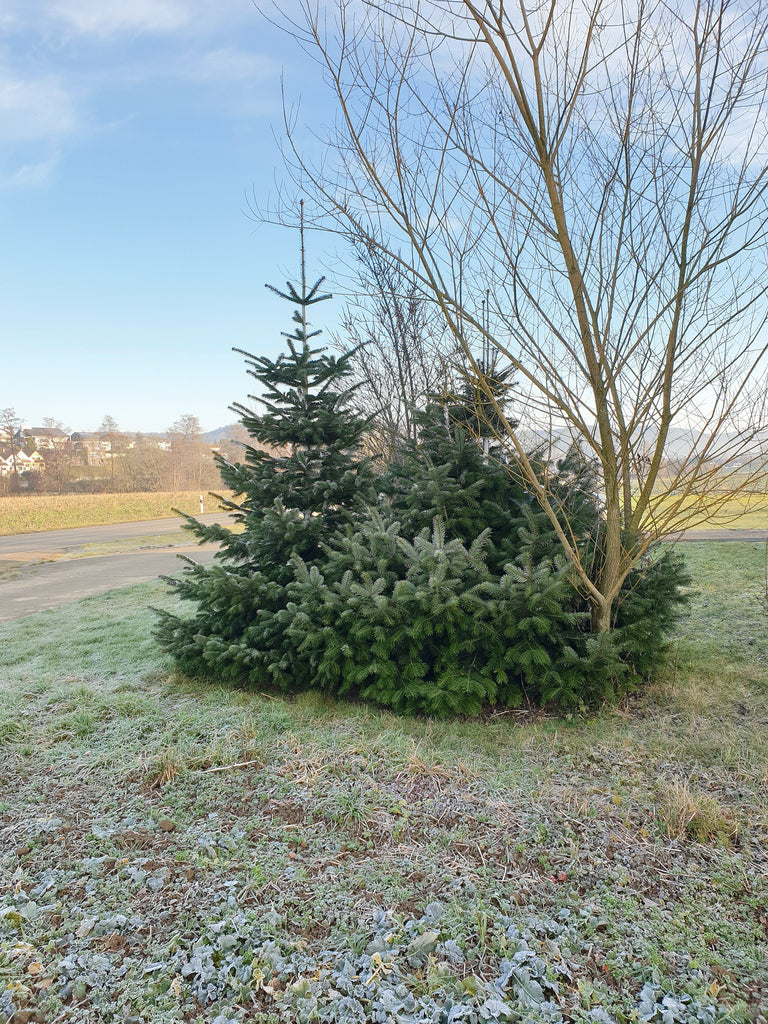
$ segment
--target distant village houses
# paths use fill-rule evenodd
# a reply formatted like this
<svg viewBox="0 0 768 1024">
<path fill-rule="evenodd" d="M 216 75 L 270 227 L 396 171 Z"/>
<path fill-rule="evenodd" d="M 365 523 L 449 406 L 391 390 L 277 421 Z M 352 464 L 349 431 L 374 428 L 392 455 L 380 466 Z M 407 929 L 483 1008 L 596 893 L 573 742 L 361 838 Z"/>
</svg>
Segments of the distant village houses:
<svg viewBox="0 0 768 1024">
<path fill-rule="evenodd" d="M 45 468 L 45 462 L 43 456 L 37 450 L 29 454 L 20 448 L 16 450 L 0 450 L 0 477 L 6 477 L 15 474 L 21 474 L 29 472 L 42 472 Z"/>
<path fill-rule="evenodd" d="M 34 426 L 0 430 L 0 494 L 119 490 L 145 491 L 190 489 L 202 490 L 219 484 L 219 475 L 212 456 L 219 448 L 202 436 L 197 418 L 190 416 L 182 418 L 165 433 L 133 434 L 117 430 L 81 431 L 68 432 L 59 426 Z"/>
<path fill-rule="evenodd" d="M 118 433 L 107 435 L 97 432 L 77 431 L 70 434 L 63 429 L 52 427 L 25 427 L 16 431 L 11 440 L 0 437 L 0 478 L 32 472 L 43 473 L 46 468 L 46 462 L 66 451 L 72 456 L 72 461 L 82 466 L 104 466 L 109 464 L 110 459 L 117 458 L 136 447 L 138 439 L 133 435 Z M 141 443 L 165 452 L 170 451 L 171 443 L 167 438 L 149 435 L 141 437 Z"/>
<path fill-rule="evenodd" d="M 0 477 L 20 476 L 29 472 L 42 473 L 46 467 L 45 454 L 62 449 L 69 445 L 69 435 L 61 429 L 45 427 L 33 427 L 19 429 L 9 441 L 8 435 L 0 445 Z"/>
<path fill-rule="evenodd" d="M 108 464 L 111 458 L 118 457 L 135 448 L 139 443 L 152 446 L 162 451 L 170 451 L 170 440 L 152 435 L 140 435 L 140 442 L 137 436 L 119 432 L 106 434 L 98 432 L 74 432 L 69 437 L 81 464 L 95 466 L 103 466 Z"/>
<path fill-rule="evenodd" d="M 63 429 L 48 427 L 31 427 L 29 428 L 22 428 L 16 432 L 14 439 L 19 449 L 30 451 L 45 449 L 53 449 L 66 446 L 70 440 L 70 436 Z"/>
</svg>

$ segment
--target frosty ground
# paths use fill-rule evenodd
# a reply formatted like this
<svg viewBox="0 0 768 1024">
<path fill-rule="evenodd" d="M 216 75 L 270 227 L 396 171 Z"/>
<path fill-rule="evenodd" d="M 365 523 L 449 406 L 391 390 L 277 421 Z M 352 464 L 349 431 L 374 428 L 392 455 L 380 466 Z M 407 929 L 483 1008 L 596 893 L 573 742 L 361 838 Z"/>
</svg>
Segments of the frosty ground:
<svg viewBox="0 0 768 1024">
<path fill-rule="evenodd" d="M 161 584 L 148 584 L 0 625 L 0 1020 L 25 1021 L 376 1021 L 765 1020 L 768 1013 L 768 647 L 761 545 L 687 545 L 695 583 L 691 612 L 671 644 L 663 672 L 650 688 L 618 706 L 567 719 L 525 711 L 454 723 L 401 718 L 370 708 L 309 695 L 293 700 L 175 678 L 151 638 L 151 606 L 170 602 Z"/>
</svg>

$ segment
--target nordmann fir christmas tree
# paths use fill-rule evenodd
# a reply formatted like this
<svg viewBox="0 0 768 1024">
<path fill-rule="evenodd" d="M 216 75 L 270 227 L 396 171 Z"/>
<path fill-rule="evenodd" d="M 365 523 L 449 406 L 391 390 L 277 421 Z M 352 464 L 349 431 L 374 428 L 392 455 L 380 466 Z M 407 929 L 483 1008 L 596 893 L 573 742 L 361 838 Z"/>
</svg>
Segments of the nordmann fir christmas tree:
<svg viewBox="0 0 768 1024">
<path fill-rule="evenodd" d="M 309 344 L 322 332 L 309 330 L 308 309 L 332 296 L 320 292 L 324 277 L 307 287 L 303 219 L 301 229 L 301 280 L 298 288 L 288 281 L 286 292 L 266 285 L 274 293 L 295 305 L 293 332 L 284 334 L 288 349 L 275 360 L 235 349 L 244 356 L 249 372 L 264 388 L 260 401 L 265 411 L 258 413 L 239 403 L 232 406 L 255 444 L 245 445 L 243 462 L 233 464 L 217 456 L 222 481 L 234 494 L 234 500 L 219 499 L 243 532 L 219 525 L 208 526 L 186 515 L 187 525 L 201 543 L 213 541 L 221 545 L 213 564 L 203 567 L 191 561 L 180 579 L 166 578 L 174 593 L 196 607 L 191 617 L 160 611 L 156 636 L 182 671 L 190 675 L 292 688 L 296 683 L 297 661 L 284 629 L 296 558 L 310 567 L 321 554 L 321 544 L 356 517 L 374 497 L 372 472 L 361 452 L 361 440 L 370 423 L 349 407 L 354 389 L 345 385 L 354 351 L 336 358 Z"/>
</svg>

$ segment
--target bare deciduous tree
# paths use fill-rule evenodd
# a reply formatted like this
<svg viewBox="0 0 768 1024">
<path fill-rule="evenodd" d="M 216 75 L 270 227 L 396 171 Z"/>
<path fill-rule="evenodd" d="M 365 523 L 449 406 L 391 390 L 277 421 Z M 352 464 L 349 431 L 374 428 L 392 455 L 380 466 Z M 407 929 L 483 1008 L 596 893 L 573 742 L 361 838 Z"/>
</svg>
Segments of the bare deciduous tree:
<svg viewBox="0 0 768 1024">
<path fill-rule="evenodd" d="M 74 448 L 69 436 L 70 430 L 64 426 L 63 422 L 52 417 L 44 417 L 42 421 L 42 427 L 51 432 L 51 445 L 42 453 L 45 463 L 45 467 L 43 483 L 45 490 L 61 494 L 67 491 L 70 478 L 70 470 L 75 458 Z M 59 436 L 55 435 L 60 432 Z"/>
<path fill-rule="evenodd" d="M 347 304 L 342 321 L 343 335 L 337 344 L 346 352 L 352 344 L 357 347 L 354 378 L 358 386 L 356 401 L 367 414 L 375 416 L 378 434 L 376 441 L 387 458 L 394 458 L 403 439 L 415 440 L 418 435 L 413 413 L 425 404 L 427 397 L 447 390 L 455 374 L 453 367 L 461 353 L 433 303 L 427 302 L 421 288 L 399 261 L 393 261 L 379 248 L 374 248 L 358 241 L 354 243 L 361 300 Z"/>
<path fill-rule="evenodd" d="M 126 491 L 159 491 L 171 487 L 170 454 L 153 438 L 148 438 L 138 432 L 133 437 L 121 461 L 121 481 Z"/>
<path fill-rule="evenodd" d="M 340 230 L 402 262 L 440 312 L 474 371 L 483 378 L 471 339 L 481 334 L 512 364 L 518 385 L 514 412 L 524 426 L 577 441 L 599 462 L 604 490 L 605 536 L 601 565 L 592 569 L 582 563 L 579 538 L 559 521 L 557 501 L 539 467 L 529 461 L 525 433 L 507 421 L 504 438 L 522 475 L 548 514 L 593 606 L 593 629 L 610 630 L 614 602 L 627 573 L 654 540 L 712 517 L 732 489 L 763 473 L 766 435 L 766 246 L 768 235 L 767 3 L 763 0 L 692 0 L 677 6 L 655 0 L 570 3 L 490 0 L 339 1 L 335 22 L 326 9 L 301 0 L 302 16 L 289 28 L 321 65 L 340 112 L 334 133 L 321 165 L 302 157 L 296 119 L 287 112 L 288 157 L 300 182 Z M 479 316 L 476 295 L 490 293 L 485 318 Z"/>
<path fill-rule="evenodd" d="M 118 450 L 123 448 L 123 436 L 120 432 L 118 423 L 110 414 L 106 414 L 103 419 L 99 429 L 100 440 L 109 444 L 110 471 L 110 490 L 115 492 L 115 455 L 119 453 Z"/>
<path fill-rule="evenodd" d="M 21 429 L 22 421 L 17 415 L 13 407 L 0 408 L 0 444 L 7 445 L 11 458 L 11 477 L 10 488 L 12 493 L 18 492 L 19 486 L 19 476 L 17 455 L 19 448 L 16 438 L 17 432 Z"/>
<path fill-rule="evenodd" d="M 173 490 L 192 488 L 196 490 L 201 490 L 209 486 L 216 486 L 218 482 L 218 474 L 209 449 L 202 440 L 200 423 L 197 416 L 190 414 L 184 414 L 177 419 L 167 431 L 171 446 L 170 455 L 171 485 Z"/>
</svg>

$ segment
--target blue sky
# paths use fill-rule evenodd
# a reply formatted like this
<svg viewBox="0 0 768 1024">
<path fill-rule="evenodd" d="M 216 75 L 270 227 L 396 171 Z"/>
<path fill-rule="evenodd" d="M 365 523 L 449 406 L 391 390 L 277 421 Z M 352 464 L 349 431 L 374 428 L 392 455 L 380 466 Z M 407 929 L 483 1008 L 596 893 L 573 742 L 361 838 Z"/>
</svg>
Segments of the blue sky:
<svg viewBox="0 0 768 1024">
<path fill-rule="evenodd" d="M 126 431 L 163 430 L 182 414 L 197 414 L 205 431 L 234 420 L 228 404 L 245 399 L 250 384 L 233 346 L 261 354 L 278 354 L 281 330 L 290 328 L 291 307 L 265 290 L 265 282 L 280 285 L 298 270 L 298 240 L 292 231 L 255 223 L 247 213 L 250 195 L 264 200 L 284 176 L 277 140 L 282 123 L 281 74 L 292 97 L 300 96 L 307 117 L 306 96 L 315 94 L 304 58 L 292 40 L 271 26 L 248 0 L 2 0 L 0 16 L 0 407 L 13 406 L 26 425 L 37 425 L 48 415 L 72 429 L 96 429 L 107 413 Z M 316 311 L 317 326 L 333 329 L 340 304 L 330 302 Z M 309 270 L 323 272 L 323 239 L 309 239 Z"/>
</svg>

